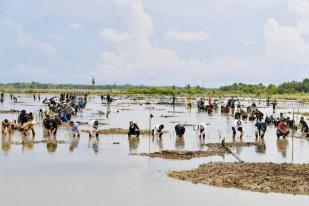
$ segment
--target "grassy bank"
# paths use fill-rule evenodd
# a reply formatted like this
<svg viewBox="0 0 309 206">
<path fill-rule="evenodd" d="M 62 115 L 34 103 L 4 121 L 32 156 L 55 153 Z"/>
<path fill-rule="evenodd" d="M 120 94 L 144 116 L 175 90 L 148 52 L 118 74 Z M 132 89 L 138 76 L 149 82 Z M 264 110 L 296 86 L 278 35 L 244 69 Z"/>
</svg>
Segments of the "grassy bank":
<svg viewBox="0 0 309 206">
<path fill-rule="evenodd" d="M 88 93 L 94 95 L 104 95 L 108 94 L 115 95 L 167 95 L 186 96 L 199 97 L 197 96 L 228 97 L 234 96 L 239 97 L 255 98 L 264 99 L 268 98 L 274 99 L 299 100 L 304 102 L 309 103 L 309 93 L 292 91 L 288 91 L 283 93 L 280 93 L 268 91 L 259 92 L 261 91 L 246 91 L 248 92 L 240 91 L 225 91 L 218 89 L 208 89 L 197 87 L 146 87 L 138 86 L 136 87 L 130 86 L 126 88 L 116 89 L 83 89 L 67 88 L 63 89 L 59 88 L 55 89 L 45 89 L 23 88 L 0 88 L 1 92 L 8 93 L 26 93 L 30 94 L 35 93 L 49 93 L 58 94 L 62 93 L 77 94 L 83 94 Z"/>
</svg>

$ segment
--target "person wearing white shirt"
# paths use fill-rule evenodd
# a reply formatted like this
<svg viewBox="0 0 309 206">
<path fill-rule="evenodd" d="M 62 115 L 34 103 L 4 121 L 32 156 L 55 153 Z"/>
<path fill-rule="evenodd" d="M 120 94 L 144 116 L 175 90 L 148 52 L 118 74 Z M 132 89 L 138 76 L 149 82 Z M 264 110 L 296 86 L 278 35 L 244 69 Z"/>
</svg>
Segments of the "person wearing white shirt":
<svg viewBox="0 0 309 206">
<path fill-rule="evenodd" d="M 202 122 L 198 124 L 197 127 L 197 133 L 199 138 L 202 138 L 202 136 L 204 140 L 205 139 L 206 133 L 206 124 L 203 122 Z"/>
<path fill-rule="evenodd" d="M 92 137 L 94 134 L 97 138 L 99 135 L 98 131 L 99 127 L 99 122 L 96 120 L 92 120 L 88 122 L 89 132 L 89 137 Z"/>
<path fill-rule="evenodd" d="M 159 125 L 155 125 L 155 126 L 152 130 L 152 135 L 155 136 L 159 136 L 159 138 L 161 138 L 163 134 L 164 125 L 160 124 L 162 125 L 157 124 Z"/>
<path fill-rule="evenodd" d="M 238 120 L 235 120 L 232 126 L 233 135 L 233 139 L 235 139 L 237 133 L 241 134 L 240 135 L 240 138 L 241 140 L 244 134 L 243 128 L 243 124 L 241 120 L 240 119 L 236 119 Z"/>
</svg>

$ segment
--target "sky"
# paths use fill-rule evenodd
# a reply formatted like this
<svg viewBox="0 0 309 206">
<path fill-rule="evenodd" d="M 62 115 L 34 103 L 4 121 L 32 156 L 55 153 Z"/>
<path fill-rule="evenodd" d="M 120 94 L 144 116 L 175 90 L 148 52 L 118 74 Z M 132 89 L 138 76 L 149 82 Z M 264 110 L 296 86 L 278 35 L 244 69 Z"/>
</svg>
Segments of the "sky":
<svg viewBox="0 0 309 206">
<path fill-rule="evenodd" d="M 286 81 L 300 81 L 309 76 L 309 0 L 262 0 L 256 1 L 240 0 L 95 0 L 0 0 L 0 82 L 27 82 L 36 81 L 41 82 L 90 84 L 93 76 L 98 84 L 170 85 L 183 86 L 187 84 L 208 87 L 218 87 L 236 82 L 251 83 L 277 84 Z"/>
</svg>

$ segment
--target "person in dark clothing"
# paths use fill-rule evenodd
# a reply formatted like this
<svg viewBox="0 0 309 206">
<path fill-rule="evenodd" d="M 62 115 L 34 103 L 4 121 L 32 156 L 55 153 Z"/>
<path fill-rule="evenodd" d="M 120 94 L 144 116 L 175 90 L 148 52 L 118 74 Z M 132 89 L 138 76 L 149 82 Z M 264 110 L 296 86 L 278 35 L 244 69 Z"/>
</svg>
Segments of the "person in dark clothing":
<svg viewBox="0 0 309 206">
<path fill-rule="evenodd" d="M 256 131 L 256 139 L 258 139 L 258 137 L 262 137 L 260 138 L 263 139 L 266 131 L 267 129 L 267 123 L 265 122 L 257 121 L 255 125 L 255 126 L 257 130 Z"/>
<path fill-rule="evenodd" d="M 309 130 L 308 125 L 304 118 L 305 117 L 301 117 L 299 125 L 300 125 L 301 131 L 303 133 L 304 133 L 306 137 L 309 137 Z"/>
<path fill-rule="evenodd" d="M 175 94 L 173 94 L 172 99 L 172 106 L 175 106 L 176 99 Z"/>
<path fill-rule="evenodd" d="M 175 127 L 175 131 L 177 136 L 179 137 L 183 137 L 183 136 L 185 133 L 185 126 L 181 124 L 177 124 Z"/>
<path fill-rule="evenodd" d="M 139 137 L 140 133 L 140 130 L 137 124 L 132 122 L 131 120 L 129 123 L 128 137 L 130 138 L 133 134 L 134 135 L 137 137 Z"/>
<path fill-rule="evenodd" d="M 4 93 L 1 93 L 0 102 L 4 102 Z"/>
<path fill-rule="evenodd" d="M 112 101 L 112 97 L 111 99 L 110 94 L 107 94 L 106 101 L 107 99 L 107 104 L 110 104 Z"/>
<path fill-rule="evenodd" d="M 278 123 L 277 130 L 277 136 L 278 140 L 282 135 L 283 138 L 287 137 L 289 133 L 287 121 L 285 118 L 284 120 L 283 120 Z"/>
<path fill-rule="evenodd" d="M 58 127 L 58 126 L 55 119 L 52 119 L 48 117 L 47 118 L 43 120 L 43 124 L 44 128 L 48 131 L 48 136 L 52 137 L 52 136 L 56 135 Z"/>
<path fill-rule="evenodd" d="M 272 104 L 273 108 L 273 113 L 275 113 L 277 104 L 277 101 L 275 99 Z"/>
<path fill-rule="evenodd" d="M 17 120 L 18 124 L 22 125 L 27 122 L 28 122 L 28 118 L 26 112 L 26 110 L 21 110 L 21 111 L 18 117 L 18 122 Z"/>
</svg>

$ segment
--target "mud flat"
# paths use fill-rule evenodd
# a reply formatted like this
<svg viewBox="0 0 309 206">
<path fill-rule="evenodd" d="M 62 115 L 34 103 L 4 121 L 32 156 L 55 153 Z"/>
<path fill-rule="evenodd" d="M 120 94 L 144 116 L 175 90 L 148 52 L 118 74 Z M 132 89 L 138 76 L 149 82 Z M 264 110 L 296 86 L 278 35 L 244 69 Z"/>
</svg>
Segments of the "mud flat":
<svg viewBox="0 0 309 206">
<path fill-rule="evenodd" d="M 147 156 L 151 158 L 159 158 L 171 160 L 189 160 L 195 158 L 207 157 L 214 156 L 223 156 L 230 153 L 225 147 L 223 147 L 221 143 L 209 143 L 207 144 L 203 144 L 203 145 L 208 147 L 208 150 L 204 151 L 185 151 L 167 150 L 163 150 L 158 152 L 150 153 L 145 153 L 135 154 L 133 155 Z M 248 147 L 255 146 L 259 143 L 251 142 L 239 142 L 231 143 L 233 142 L 229 143 L 225 143 L 226 148 L 227 147 Z"/>
<path fill-rule="evenodd" d="M 168 173 L 168 176 L 177 179 L 191 182 L 195 184 L 204 184 L 221 187 L 230 188 L 236 188 L 244 190 L 267 193 L 273 192 L 278 193 L 305 195 L 309 195 L 309 164 L 291 164 L 283 163 L 285 164 L 265 163 L 210 163 L 201 165 L 196 169 L 184 171 L 173 171 Z"/>
<path fill-rule="evenodd" d="M 128 134 L 128 129 L 118 128 L 109 128 L 111 129 L 107 129 L 99 130 L 98 133 L 101 134 Z M 148 129 L 144 129 L 140 130 L 140 135 L 147 135 L 152 132 Z M 88 130 L 81 130 L 81 132 L 88 132 Z M 163 131 L 163 133 L 168 133 L 168 131 Z"/>
<path fill-rule="evenodd" d="M 47 143 L 62 144 L 67 144 L 67 142 L 62 140 L 39 140 L 37 141 L 32 140 L 28 141 L 22 141 L 20 142 L 16 141 L 12 141 L 11 144 L 16 145 L 32 144 L 42 144 Z"/>
<path fill-rule="evenodd" d="M 145 153 L 135 154 L 133 155 L 147 156 L 151 158 L 159 158 L 171 160 L 190 160 L 194 158 L 206 157 L 213 156 L 223 156 L 228 152 L 224 149 L 219 149 L 221 150 L 217 150 L 197 151 L 180 151 L 168 150 L 164 150 L 159 152 L 149 153 Z"/>
<path fill-rule="evenodd" d="M 20 111 L 16 110 L 12 110 L 14 109 L 10 110 L 0 110 L 0 114 L 8 114 L 17 113 Z"/>
<path fill-rule="evenodd" d="M 259 144 L 256 142 L 229 142 L 224 144 L 226 145 L 224 146 L 229 147 L 251 147 L 256 146 Z M 222 147 L 222 143 L 209 143 L 205 144 L 202 144 L 202 146 L 207 146 L 209 148 L 213 149 L 217 148 L 221 148 Z"/>
</svg>

